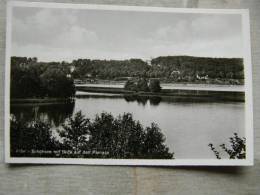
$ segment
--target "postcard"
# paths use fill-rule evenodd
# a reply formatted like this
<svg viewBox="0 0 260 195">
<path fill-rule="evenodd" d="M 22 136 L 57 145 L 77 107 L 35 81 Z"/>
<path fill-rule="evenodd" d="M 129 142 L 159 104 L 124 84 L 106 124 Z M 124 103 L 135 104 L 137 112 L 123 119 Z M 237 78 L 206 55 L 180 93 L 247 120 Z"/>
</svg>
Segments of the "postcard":
<svg viewBox="0 0 260 195">
<path fill-rule="evenodd" d="M 7 4 L 6 45 L 5 83 L 5 163 L 12 163 L 87 164 L 92 165 L 129 165 L 176 166 L 201 165 L 224 166 L 246 166 L 253 165 L 253 114 L 249 11 L 244 9 L 201 9 L 79 4 L 28 2 L 14 2 Z"/>
</svg>

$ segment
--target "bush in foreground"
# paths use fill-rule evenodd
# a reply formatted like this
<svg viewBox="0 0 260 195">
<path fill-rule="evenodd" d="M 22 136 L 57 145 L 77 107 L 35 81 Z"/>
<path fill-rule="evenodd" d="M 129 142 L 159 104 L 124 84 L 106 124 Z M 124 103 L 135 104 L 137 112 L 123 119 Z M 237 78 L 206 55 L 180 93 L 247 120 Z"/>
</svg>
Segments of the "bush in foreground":
<svg viewBox="0 0 260 195">
<path fill-rule="evenodd" d="M 74 117 L 70 118 L 64 123 L 59 131 L 60 139 L 55 139 L 51 134 L 51 129 L 49 125 L 39 121 L 29 123 L 25 123 L 11 119 L 11 140 L 12 156 L 44 156 L 48 157 L 103 158 L 114 158 L 159 159 L 173 159 L 173 153 L 169 152 L 169 148 L 164 144 L 165 140 L 165 137 L 158 126 L 156 124 L 152 123 L 150 127 L 144 128 L 139 122 L 134 120 L 132 114 L 128 113 L 114 117 L 113 115 L 104 112 L 96 116 L 94 120 L 91 121 L 79 112 L 74 115 Z M 31 152 L 32 150 L 43 151 L 35 154 Z M 23 150 L 22 154 L 19 153 Z"/>
<path fill-rule="evenodd" d="M 28 156 L 26 155 L 32 156 L 34 152 L 38 156 L 45 156 L 47 155 L 43 153 L 39 153 L 36 151 L 49 151 L 48 155 L 52 155 L 54 150 L 58 148 L 59 148 L 59 142 L 52 137 L 51 132 L 51 127 L 48 123 L 40 121 L 36 121 L 29 123 L 27 123 L 23 121 L 19 121 L 14 118 L 12 118 L 10 123 L 11 129 L 10 133 L 11 149 L 11 156 Z"/>
<path fill-rule="evenodd" d="M 243 137 L 244 138 L 240 138 L 237 134 L 238 133 L 234 133 L 234 136 L 229 138 L 229 141 L 231 145 L 230 147 L 227 147 L 226 144 L 223 144 L 219 145 L 229 157 L 231 159 L 245 159 L 246 157 L 246 139 Z M 220 152 L 216 150 L 216 149 L 212 143 L 211 143 L 208 145 L 214 153 L 217 159 L 221 159 L 221 157 Z"/>
</svg>

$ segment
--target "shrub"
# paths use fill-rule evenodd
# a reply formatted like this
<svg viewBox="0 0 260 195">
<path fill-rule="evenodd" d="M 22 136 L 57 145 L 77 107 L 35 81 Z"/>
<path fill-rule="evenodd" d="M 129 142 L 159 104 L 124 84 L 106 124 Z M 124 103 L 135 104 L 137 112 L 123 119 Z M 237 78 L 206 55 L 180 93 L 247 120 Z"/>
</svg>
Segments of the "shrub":
<svg viewBox="0 0 260 195">
<path fill-rule="evenodd" d="M 231 148 L 228 147 L 224 144 L 219 145 L 228 155 L 230 159 L 245 159 L 246 157 L 246 140 L 243 136 L 243 138 L 238 137 L 237 133 L 234 133 L 234 136 L 229 138 L 229 143 L 230 141 L 231 147 L 230 145 Z M 217 159 L 221 159 L 220 152 L 217 151 L 215 147 L 214 147 L 212 143 L 210 143 L 209 146 L 214 153 Z"/>
<path fill-rule="evenodd" d="M 161 90 L 160 81 L 157 79 L 151 79 L 150 81 L 149 88 L 151 92 L 160 92 Z"/>
<path fill-rule="evenodd" d="M 133 91 L 137 91 L 137 86 L 133 80 L 127 80 L 127 81 L 124 86 L 125 91 L 126 90 Z"/>
<path fill-rule="evenodd" d="M 148 92 L 149 90 L 148 83 L 146 79 L 142 78 L 140 78 L 139 80 L 138 78 L 137 85 L 137 90 L 139 91 Z"/>
</svg>

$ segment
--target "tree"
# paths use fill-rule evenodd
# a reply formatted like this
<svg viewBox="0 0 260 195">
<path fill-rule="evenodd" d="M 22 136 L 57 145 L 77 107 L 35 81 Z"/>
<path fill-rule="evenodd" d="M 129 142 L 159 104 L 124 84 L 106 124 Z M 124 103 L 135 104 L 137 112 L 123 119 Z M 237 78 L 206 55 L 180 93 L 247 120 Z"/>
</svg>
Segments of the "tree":
<svg viewBox="0 0 260 195">
<path fill-rule="evenodd" d="M 139 121 L 134 120 L 132 114 L 128 113 L 114 117 L 112 114 L 104 112 L 96 116 L 96 117 L 92 122 L 78 111 L 74 117 L 70 117 L 66 122 L 62 124 L 62 129 L 58 130 L 60 138 L 59 140 L 52 137 L 51 128 L 50 124 L 42 121 L 34 121 L 26 123 L 23 121 L 11 120 L 11 152 L 12 156 L 39 156 L 58 157 L 113 158 L 128 158 L 151 159 L 155 158 L 160 159 L 173 159 L 173 153 L 169 152 L 169 148 L 165 144 L 165 137 L 157 125 L 153 123 L 150 127 L 144 128 Z M 32 150 L 42 150 L 42 153 L 33 153 Z M 19 150 L 23 150 L 25 151 L 19 154 Z"/>
<path fill-rule="evenodd" d="M 161 90 L 160 81 L 157 79 L 151 79 L 150 81 L 149 88 L 151 92 L 160 92 Z"/>
<path fill-rule="evenodd" d="M 231 143 L 231 148 L 228 148 L 225 144 L 221 144 L 220 146 L 228 155 L 230 159 L 245 159 L 246 157 L 246 139 L 244 138 L 240 138 L 237 133 L 234 133 L 234 136 L 229 138 L 229 142 Z M 209 146 L 214 153 L 217 159 L 221 159 L 220 151 L 219 153 L 211 142 L 208 146 Z"/>
<path fill-rule="evenodd" d="M 19 62 L 12 62 L 14 63 L 11 68 L 11 97 L 14 98 L 33 97 L 38 97 L 42 95 L 41 90 L 41 81 L 39 77 L 39 74 L 38 69 L 36 65 L 33 61 L 29 63 L 30 62 L 21 62 L 17 61 Z"/>
<path fill-rule="evenodd" d="M 137 83 L 133 80 L 127 80 L 127 81 L 124 86 L 124 89 L 132 91 L 141 91 L 148 92 L 149 90 L 148 83 L 146 79 L 144 78 L 139 78 L 137 82 Z"/>
<path fill-rule="evenodd" d="M 58 145 L 58 141 L 53 138 L 51 132 L 50 124 L 40 121 L 33 121 L 29 123 L 27 123 L 23 121 L 19 121 L 17 120 L 13 117 L 10 122 L 10 127 L 11 127 L 10 131 L 11 145 L 11 155 L 14 156 L 32 156 L 32 150 L 39 150 L 50 151 L 52 152 L 57 149 L 59 144 Z M 33 155 L 40 156 L 54 156 L 51 152 L 51 154 L 46 153 L 46 154 L 37 153 Z M 23 150 L 23 152 L 20 151 Z"/>
<path fill-rule="evenodd" d="M 136 91 L 137 90 L 137 86 L 133 80 L 127 80 L 127 81 L 124 86 L 124 89 L 127 90 L 132 91 Z"/>
<path fill-rule="evenodd" d="M 95 120 L 91 123 L 90 128 L 90 141 L 89 139 L 90 150 L 94 152 L 94 153 L 101 152 L 106 152 L 110 153 L 107 155 L 112 156 L 113 151 L 115 148 L 115 146 L 117 139 L 115 135 L 117 134 L 117 129 L 115 125 L 114 124 L 114 118 L 111 114 L 103 112 L 99 115 L 96 115 L 96 116 Z"/>
<path fill-rule="evenodd" d="M 68 119 L 67 124 L 66 123 L 62 125 L 63 129 L 64 130 L 60 130 L 59 133 L 60 137 L 63 138 L 63 142 L 65 145 L 67 147 L 72 150 L 73 155 L 74 154 L 77 154 L 81 148 L 85 147 L 86 143 L 87 144 L 89 137 L 89 126 L 90 120 L 86 118 L 85 117 L 80 111 L 75 114 L 74 118 L 72 118 L 72 117 Z"/>
<path fill-rule="evenodd" d="M 164 145 L 165 139 L 165 137 L 161 132 L 160 128 L 154 123 L 153 124 L 152 122 L 151 127 L 147 127 L 145 131 L 145 136 L 144 140 L 143 153 L 146 159 L 147 158 L 154 159 L 169 158 L 169 159 L 173 158 L 173 153 L 171 153 L 169 152 L 169 148 Z"/>
<path fill-rule="evenodd" d="M 146 79 L 144 78 L 139 78 L 137 82 L 137 90 L 140 91 L 148 92 L 149 90 L 148 83 Z"/>
<path fill-rule="evenodd" d="M 47 69 L 41 76 L 41 78 L 43 85 L 46 90 L 46 92 L 49 97 L 60 97 L 64 98 L 73 97 L 75 94 L 75 87 L 72 79 L 71 78 L 67 78 L 66 72 L 60 68 L 55 66 L 56 67 L 51 67 L 51 66 L 47 68 Z"/>
<path fill-rule="evenodd" d="M 75 87 L 72 79 L 67 76 L 69 72 L 69 64 L 64 62 L 61 64 L 56 62 L 48 63 L 43 63 L 37 62 L 37 58 L 27 58 L 11 57 L 11 98 L 23 98 L 42 97 L 40 98 L 47 97 L 59 97 L 66 98 L 73 97 L 75 93 Z"/>
<path fill-rule="evenodd" d="M 169 148 L 164 145 L 165 138 L 158 126 L 155 123 L 145 129 L 143 127 L 139 122 L 134 120 L 132 114 L 126 113 L 115 118 L 111 114 L 107 113 L 102 113 L 99 115 L 97 115 L 91 127 L 90 134 L 90 138 L 89 142 L 92 147 L 92 150 L 95 149 L 99 151 L 107 151 L 107 155 L 101 157 L 115 158 L 154 158 L 169 159 L 173 158 L 173 153 L 169 153 Z"/>
<path fill-rule="evenodd" d="M 114 155 L 123 158 L 141 158 L 142 156 L 142 150 L 145 133 L 142 126 L 139 122 L 134 120 L 132 114 L 128 113 L 124 113 L 123 115 L 119 115 L 114 121 L 114 123 L 118 130 L 115 136 L 116 140 L 114 151 L 115 151 Z"/>
</svg>

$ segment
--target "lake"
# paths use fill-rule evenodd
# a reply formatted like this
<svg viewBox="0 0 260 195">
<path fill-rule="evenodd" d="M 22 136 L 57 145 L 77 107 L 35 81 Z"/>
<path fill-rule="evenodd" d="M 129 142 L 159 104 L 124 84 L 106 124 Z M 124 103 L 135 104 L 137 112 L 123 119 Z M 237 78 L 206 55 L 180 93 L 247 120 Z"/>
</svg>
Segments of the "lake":
<svg viewBox="0 0 260 195">
<path fill-rule="evenodd" d="M 156 123 L 160 127 L 166 138 L 166 145 L 175 153 L 174 157 L 179 159 L 200 158 L 216 158 L 208 146 L 209 142 L 217 146 L 223 143 L 227 143 L 228 139 L 235 131 L 240 136 L 245 136 L 244 121 L 245 104 L 242 102 L 235 103 L 231 102 L 220 102 L 216 103 L 200 102 L 189 103 L 167 99 L 156 98 L 150 99 L 145 98 L 137 99 L 133 99 L 121 96 L 117 96 L 102 94 L 101 95 L 84 93 L 86 95 L 82 98 L 76 98 L 74 102 L 69 103 L 43 104 L 11 104 L 11 112 L 19 119 L 31 120 L 38 119 L 50 121 L 55 129 L 70 116 L 81 110 L 84 115 L 92 119 L 94 118 L 96 114 L 105 111 L 111 113 L 116 116 L 125 112 L 129 112 L 133 114 L 134 119 L 139 120 L 143 126 L 149 126 L 152 122 Z"/>
</svg>

